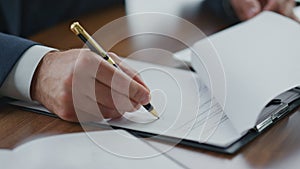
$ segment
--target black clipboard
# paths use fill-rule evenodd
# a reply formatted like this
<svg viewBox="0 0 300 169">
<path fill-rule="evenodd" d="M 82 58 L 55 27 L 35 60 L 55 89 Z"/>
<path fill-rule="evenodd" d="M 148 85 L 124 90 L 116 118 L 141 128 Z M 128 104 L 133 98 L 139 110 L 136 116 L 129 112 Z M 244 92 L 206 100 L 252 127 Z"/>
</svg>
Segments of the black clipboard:
<svg viewBox="0 0 300 169">
<path fill-rule="evenodd" d="M 190 140 L 179 138 L 172 137 L 168 136 L 158 135 L 154 133 L 145 132 L 111 125 L 110 127 L 116 129 L 123 129 L 138 137 L 149 137 L 165 142 L 177 144 L 177 143 L 182 145 L 211 151 L 219 153 L 227 154 L 232 155 L 237 153 L 244 147 L 249 143 L 262 134 L 266 132 L 273 126 L 281 120 L 287 116 L 295 111 L 300 105 L 300 87 L 293 88 L 287 92 L 294 92 L 298 94 L 298 97 L 287 103 L 279 102 L 277 98 L 275 103 L 279 109 L 276 109 L 276 113 L 271 117 L 272 123 L 266 123 L 266 125 L 259 128 L 256 127 L 250 130 L 238 140 L 225 147 L 222 147 Z M 90 123 L 89 125 L 97 126 L 102 127 L 108 127 L 107 125 L 96 123 Z M 273 100 L 268 104 L 274 104 Z"/>
</svg>

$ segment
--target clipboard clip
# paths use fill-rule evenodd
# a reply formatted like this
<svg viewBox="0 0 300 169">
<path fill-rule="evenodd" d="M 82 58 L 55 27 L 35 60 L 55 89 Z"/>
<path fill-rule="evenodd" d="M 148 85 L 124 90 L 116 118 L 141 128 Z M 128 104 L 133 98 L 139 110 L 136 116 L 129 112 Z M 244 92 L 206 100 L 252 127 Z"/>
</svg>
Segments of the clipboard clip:
<svg viewBox="0 0 300 169">
<path fill-rule="evenodd" d="M 255 126 L 255 129 L 259 132 L 263 131 L 265 129 L 272 124 L 277 120 L 279 119 L 287 113 L 289 112 L 289 104 L 287 103 L 285 103 L 281 101 L 278 105 L 278 107 L 270 113 L 270 116 L 269 116 L 264 120 Z M 278 100 L 275 101 L 278 103 Z"/>
<path fill-rule="evenodd" d="M 300 87 L 296 87 L 289 90 L 278 97 L 269 102 L 265 107 L 265 108 L 276 107 L 269 111 L 268 113 L 269 115 L 263 120 L 258 123 L 254 128 L 256 131 L 260 132 L 267 128 L 269 126 L 277 121 L 285 115 L 290 112 L 291 109 L 295 108 L 293 103 L 300 100 Z M 289 93 L 288 96 L 284 95 L 288 93 Z M 299 103 L 297 103 L 296 106 L 298 105 L 299 107 Z"/>
</svg>

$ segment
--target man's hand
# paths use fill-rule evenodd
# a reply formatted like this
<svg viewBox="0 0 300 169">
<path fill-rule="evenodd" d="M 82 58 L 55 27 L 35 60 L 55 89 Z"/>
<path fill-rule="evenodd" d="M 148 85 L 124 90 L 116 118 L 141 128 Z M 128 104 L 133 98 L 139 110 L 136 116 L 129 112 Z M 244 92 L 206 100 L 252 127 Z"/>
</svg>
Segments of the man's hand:
<svg viewBox="0 0 300 169">
<path fill-rule="evenodd" d="M 299 22 L 299 20 L 296 15 L 295 15 L 293 10 L 295 6 L 295 1 L 293 0 L 230 0 L 233 8 L 235 11 L 237 15 L 240 20 L 245 20 L 249 19 L 253 17 L 264 10 L 266 10 L 273 11 L 291 18 Z"/>
<path fill-rule="evenodd" d="M 62 52 L 50 52 L 44 57 L 35 73 L 31 88 L 31 93 L 32 99 L 40 102 L 47 108 L 65 120 L 72 121 L 94 121 L 101 120 L 101 113 L 104 118 L 116 118 L 122 116 L 123 113 L 137 110 L 140 106 L 150 102 L 150 94 L 149 90 L 135 71 L 122 64 L 120 59 L 114 54 L 110 52 L 110 55 L 119 65 L 122 71 L 117 69 L 102 58 L 89 50 L 83 49 L 75 49 Z"/>
</svg>

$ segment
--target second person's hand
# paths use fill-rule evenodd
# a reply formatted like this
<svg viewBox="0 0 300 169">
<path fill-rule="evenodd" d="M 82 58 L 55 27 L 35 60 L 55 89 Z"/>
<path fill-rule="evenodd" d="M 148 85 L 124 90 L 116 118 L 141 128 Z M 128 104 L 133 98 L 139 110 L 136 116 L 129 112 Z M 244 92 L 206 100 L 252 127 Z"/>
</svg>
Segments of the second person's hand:
<svg viewBox="0 0 300 169">
<path fill-rule="evenodd" d="M 293 0 L 230 0 L 231 4 L 237 15 L 239 19 L 243 21 L 249 19 L 253 17 L 259 13 L 265 10 L 277 12 L 278 13 L 291 18 L 299 22 L 298 18 L 293 11 L 295 6 L 295 1 Z"/>
</svg>

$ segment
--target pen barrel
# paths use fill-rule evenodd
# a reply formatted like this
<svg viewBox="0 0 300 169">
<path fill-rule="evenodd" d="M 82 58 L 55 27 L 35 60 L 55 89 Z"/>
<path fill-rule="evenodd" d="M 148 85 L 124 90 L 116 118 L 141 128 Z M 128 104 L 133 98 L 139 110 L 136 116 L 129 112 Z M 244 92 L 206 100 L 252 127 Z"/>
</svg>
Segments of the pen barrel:
<svg viewBox="0 0 300 169">
<path fill-rule="evenodd" d="M 153 106 L 149 103 L 150 104 L 144 105 L 143 106 L 146 110 L 151 111 L 153 110 Z"/>
<path fill-rule="evenodd" d="M 108 60 L 110 63 L 115 64 L 113 60 L 111 58 L 110 60 L 110 62 L 108 58 L 109 58 L 109 57 L 106 51 L 90 36 L 87 32 L 78 22 L 74 22 L 70 27 L 70 28 L 74 34 L 76 34 L 80 39 L 84 41 L 87 46 L 94 52 L 98 54 L 104 58 L 104 59 Z"/>
</svg>

